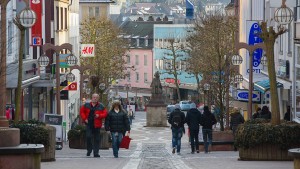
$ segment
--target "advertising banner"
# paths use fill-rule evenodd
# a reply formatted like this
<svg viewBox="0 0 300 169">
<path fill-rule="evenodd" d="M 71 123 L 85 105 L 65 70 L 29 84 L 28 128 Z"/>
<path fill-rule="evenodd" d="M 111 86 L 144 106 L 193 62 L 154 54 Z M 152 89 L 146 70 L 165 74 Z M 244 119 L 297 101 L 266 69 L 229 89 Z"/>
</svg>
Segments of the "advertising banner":
<svg viewBox="0 0 300 169">
<path fill-rule="evenodd" d="M 81 44 L 81 57 L 94 57 L 95 53 L 95 49 L 94 44 Z"/>
<path fill-rule="evenodd" d="M 36 20 L 35 24 L 31 27 L 31 35 L 32 45 L 34 46 L 38 46 L 42 45 L 42 1 L 40 0 L 31 0 L 30 3 L 30 7 L 36 14 Z"/>
</svg>

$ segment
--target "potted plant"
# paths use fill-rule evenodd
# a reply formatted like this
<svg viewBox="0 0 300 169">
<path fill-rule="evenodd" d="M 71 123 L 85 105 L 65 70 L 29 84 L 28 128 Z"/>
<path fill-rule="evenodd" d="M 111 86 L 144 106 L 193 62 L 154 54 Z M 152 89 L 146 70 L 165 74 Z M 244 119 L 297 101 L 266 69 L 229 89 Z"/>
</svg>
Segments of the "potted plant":
<svg viewBox="0 0 300 169">
<path fill-rule="evenodd" d="M 46 150 L 42 153 L 41 157 L 42 161 L 54 161 L 55 159 L 55 128 L 50 126 L 46 126 L 45 123 L 41 122 L 37 120 L 33 119 L 33 120 L 24 121 L 20 121 L 17 123 L 11 121 L 10 126 L 11 127 L 20 129 L 20 143 L 23 144 L 43 144 Z"/>
<path fill-rule="evenodd" d="M 276 160 L 280 161 L 285 160 L 292 160 L 292 158 L 288 156 L 288 149 L 298 147 L 300 146 L 300 124 L 292 122 L 281 121 L 280 125 L 274 125 L 270 123 L 270 120 L 258 119 L 248 121 L 244 124 L 239 126 L 235 139 L 235 144 L 239 149 L 239 155 L 241 160 Z"/>
</svg>

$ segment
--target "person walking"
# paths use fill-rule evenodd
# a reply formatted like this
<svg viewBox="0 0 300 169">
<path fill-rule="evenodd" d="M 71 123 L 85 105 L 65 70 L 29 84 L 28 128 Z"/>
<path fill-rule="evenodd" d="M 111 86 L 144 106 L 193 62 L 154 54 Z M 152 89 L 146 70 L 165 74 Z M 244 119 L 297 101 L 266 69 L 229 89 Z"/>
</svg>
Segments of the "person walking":
<svg viewBox="0 0 300 169">
<path fill-rule="evenodd" d="M 115 158 L 119 158 L 118 157 L 119 146 L 121 142 L 123 137 L 127 130 L 127 134 L 129 137 L 130 131 L 130 127 L 127 113 L 124 111 L 121 105 L 120 101 L 116 100 L 117 101 L 114 101 L 107 117 L 105 121 L 105 130 L 109 132 L 110 133 L 112 138 L 112 142 L 113 154 Z"/>
<path fill-rule="evenodd" d="M 189 128 L 190 137 L 191 143 L 191 153 L 194 154 L 196 148 L 197 153 L 199 153 L 199 126 L 201 118 L 201 114 L 199 110 L 196 108 L 196 104 L 194 103 L 192 103 L 190 107 L 191 108 L 187 113 L 186 118 L 186 122 Z"/>
<path fill-rule="evenodd" d="M 230 128 L 233 132 L 233 136 L 235 137 L 236 133 L 236 131 L 239 125 L 243 123 L 244 123 L 244 119 L 242 115 L 241 115 L 239 110 L 236 106 L 235 108 L 234 106 L 233 113 L 230 114 Z M 234 145 L 234 151 L 237 151 L 237 149 Z"/>
<path fill-rule="evenodd" d="M 99 102 L 99 95 L 97 94 L 92 94 L 92 99 L 90 103 L 86 103 L 81 107 L 80 111 L 80 115 L 83 121 L 86 125 L 86 130 L 87 150 L 87 156 L 91 156 L 90 155 L 93 149 L 94 157 L 100 157 L 99 153 L 100 135 L 100 129 L 102 126 L 102 119 L 106 118 L 107 114 L 107 110 L 105 109 L 104 105 Z M 92 137 L 94 138 L 93 143 L 92 145 Z"/>
<path fill-rule="evenodd" d="M 128 116 L 130 125 L 132 125 L 132 122 L 134 114 L 132 109 L 130 108 L 128 112 Z"/>
<path fill-rule="evenodd" d="M 173 150 L 172 148 L 172 153 L 175 154 L 175 150 L 177 149 L 177 154 L 180 155 L 181 143 L 181 138 L 184 132 L 185 115 L 181 110 L 180 112 L 180 108 L 179 104 L 176 104 L 175 107 L 174 111 L 170 113 L 170 117 L 169 117 L 168 121 L 171 125 L 172 133 L 172 144 Z"/>
<path fill-rule="evenodd" d="M 260 116 L 257 118 L 270 119 L 271 119 L 271 112 L 270 112 L 268 107 L 267 106 L 263 106 L 262 109 Z"/>
<path fill-rule="evenodd" d="M 257 107 L 256 111 L 253 115 L 253 119 L 259 118 L 261 115 L 261 108 L 259 107 Z"/>
<path fill-rule="evenodd" d="M 204 112 L 201 119 L 200 123 L 203 127 L 202 130 L 204 143 L 205 153 L 207 153 L 211 151 L 212 139 L 212 127 L 217 121 L 215 117 L 209 110 L 208 106 L 204 106 Z"/>
<path fill-rule="evenodd" d="M 287 111 L 284 116 L 284 120 L 289 121 L 291 121 L 290 116 L 291 116 L 290 111 L 290 106 L 287 106 Z"/>
</svg>

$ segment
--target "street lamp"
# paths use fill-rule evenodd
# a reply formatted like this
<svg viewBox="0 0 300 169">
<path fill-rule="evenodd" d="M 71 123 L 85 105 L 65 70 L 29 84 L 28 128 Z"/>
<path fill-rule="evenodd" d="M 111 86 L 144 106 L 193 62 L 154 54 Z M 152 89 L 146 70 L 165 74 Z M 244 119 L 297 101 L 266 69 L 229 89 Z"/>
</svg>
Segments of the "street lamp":
<svg viewBox="0 0 300 169">
<path fill-rule="evenodd" d="M 128 91 L 131 90 L 131 84 L 125 84 L 125 87 L 124 88 L 127 92 L 127 105 L 129 105 L 129 98 Z"/>
<path fill-rule="evenodd" d="M 20 105 L 21 100 L 22 90 L 22 80 L 23 60 L 23 54 L 24 46 L 25 30 L 28 28 L 32 27 L 35 23 L 36 19 L 36 15 L 35 12 L 28 7 L 25 8 L 25 9 L 21 11 L 13 21 L 20 31 L 20 40 L 19 55 L 18 78 L 16 94 L 16 105 L 15 118 L 15 122 L 18 122 L 21 109 L 21 103 Z"/>
<path fill-rule="evenodd" d="M 42 46 L 42 48 L 44 53 L 43 55 L 39 57 L 38 62 L 40 66 L 47 66 L 49 63 L 49 58 L 46 57 L 49 57 L 45 55 L 45 52 L 48 50 L 54 50 L 56 55 L 56 63 L 55 67 L 56 81 L 56 106 L 57 110 L 56 114 L 60 115 L 61 114 L 60 105 L 60 65 L 59 58 L 60 52 L 64 49 L 66 49 L 72 52 L 72 45 L 69 43 L 63 43 L 65 44 L 55 46 L 55 45 L 48 43 L 47 43 Z"/>
<path fill-rule="evenodd" d="M 207 106 L 209 106 L 209 99 L 208 92 L 210 89 L 210 84 L 206 83 L 205 83 L 203 87 L 204 87 L 204 91 L 206 91 L 206 94 L 207 98 L 206 96 Z"/>
<path fill-rule="evenodd" d="M 293 16 L 293 11 L 285 5 L 286 0 L 282 0 L 282 4 L 281 7 L 276 10 L 274 14 L 274 19 L 277 23 L 281 25 L 285 25 L 291 23 L 292 19 L 293 21 L 294 14 Z"/>
<path fill-rule="evenodd" d="M 66 61 L 68 63 L 74 64 L 74 65 L 70 67 L 70 75 L 72 71 L 72 70 L 76 69 L 79 70 L 80 74 L 80 96 L 81 104 L 82 106 L 83 91 L 85 87 L 84 84 L 86 85 L 85 81 L 84 81 L 87 77 L 88 79 L 88 75 L 83 75 L 84 71 L 91 69 L 91 66 L 90 65 L 82 66 L 76 65 L 75 60 L 74 58 L 68 58 L 67 56 Z M 75 57 L 76 58 L 76 62 L 77 62 L 77 58 Z"/>
</svg>

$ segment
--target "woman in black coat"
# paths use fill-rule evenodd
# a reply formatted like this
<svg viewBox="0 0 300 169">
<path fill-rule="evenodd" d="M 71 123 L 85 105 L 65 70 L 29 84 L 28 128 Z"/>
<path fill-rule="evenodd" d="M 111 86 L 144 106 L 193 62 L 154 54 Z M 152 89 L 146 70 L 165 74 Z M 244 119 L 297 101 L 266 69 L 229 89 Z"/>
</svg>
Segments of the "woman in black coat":
<svg viewBox="0 0 300 169">
<path fill-rule="evenodd" d="M 118 101 L 114 101 L 106 119 L 105 120 L 105 127 L 106 131 L 110 131 L 112 139 L 112 142 L 113 154 L 115 158 L 119 158 L 118 157 L 119 146 L 121 142 L 124 135 L 122 134 L 125 133 L 127 130 L 127 135 L 129 135 L 130 131 L 130 127 L 127 113 L 123 109 L 121 105 L 120 101 L 116 100 Z"/>
</svg>

